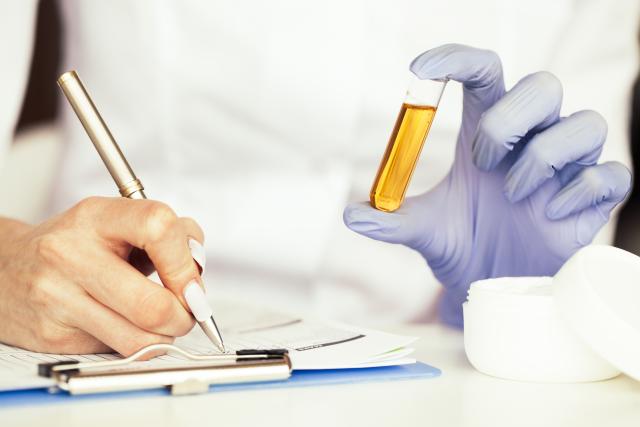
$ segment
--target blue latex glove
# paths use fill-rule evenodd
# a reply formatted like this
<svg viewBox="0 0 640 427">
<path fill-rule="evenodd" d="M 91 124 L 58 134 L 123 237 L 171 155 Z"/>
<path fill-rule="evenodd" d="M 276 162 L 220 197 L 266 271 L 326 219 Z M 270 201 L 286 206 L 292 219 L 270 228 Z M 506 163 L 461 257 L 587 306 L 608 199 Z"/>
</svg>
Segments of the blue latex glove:
<svg viewBox="0 0 640 427">
<path fill-rule="evenodd" d="M 471 281 L 500 276 L 553 275 L 574 252 L 591 242 L 596 233 L 608 220 L 611 210 L 624 199 L 630 188 L 631 174 L 622 164 L 615 162 L 596 164 L 607 134 L 607 124 L 597 112 L 582 111 L 560 118 L 562 87 L 557 78 L 548 72 L 538 72 L 525 77 L 505 94 L 501 63 L 496 53 L 460 45 L 446 45 L 423 53 L 412 62 L 410 70 L 422 79 L 447 78 L 461 82 L 464 87 L 462 124 L 458 138 L 454 164 L 445 179 L 429 192 L 407 199 L 399 210 L 389 213 L 376 210 L 367 203 L 350 204 L 344 211 L 344 221 L 350 229 L 374 239 L 405 245 L 420 252 L 446 290 L 440 304 L 440 315 L 443 322 L 462 327 L 462 305 Z"/>
</svg>

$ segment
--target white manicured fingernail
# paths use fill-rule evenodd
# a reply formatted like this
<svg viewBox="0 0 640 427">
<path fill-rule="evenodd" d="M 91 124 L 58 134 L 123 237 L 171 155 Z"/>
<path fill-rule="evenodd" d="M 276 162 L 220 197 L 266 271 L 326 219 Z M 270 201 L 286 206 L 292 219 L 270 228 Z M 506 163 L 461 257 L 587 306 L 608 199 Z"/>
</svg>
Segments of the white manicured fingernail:
<svg viewBox="0 0 640 427">
<path fill-rule="evenodd" d="M 212 311 L 208 303 L 204 292 L 198 282 L 193 279 L 185 288 L 183 292 L 184 297 L 195 318 L 200 322 L 207 320 L 212 316 Z"/>
<path fill-rule="evenodd" d="M 195 262 L 199 265 L 202 270 L 202 274 L 204 274 L 205 267 L 206 263 L 206 255 L 204 247 L 197 240 L 193 239 L 189 239 L 188 244 L 193 258 Z"/>
</svg>

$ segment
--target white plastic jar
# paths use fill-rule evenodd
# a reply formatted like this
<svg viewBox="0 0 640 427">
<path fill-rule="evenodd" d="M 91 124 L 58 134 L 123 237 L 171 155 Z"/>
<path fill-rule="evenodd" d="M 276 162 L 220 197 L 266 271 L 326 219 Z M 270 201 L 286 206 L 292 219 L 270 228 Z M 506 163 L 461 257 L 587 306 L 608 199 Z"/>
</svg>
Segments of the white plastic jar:
<svg viewBox="0 0 640 427">
<path fill-rule="evenodd" d="M 468 300 L 463 305 L 465 350 L 470 363 L 479 371 L 492 376 L 516 380 L 540 382 L 582 382 L 603 380 L 617 376 L 620 372 L 583 342 L 559 313 L 554 300 L 552 289 L 552 277 L 508 277 L 474 282 L 469 289 Z"/>
</svg>

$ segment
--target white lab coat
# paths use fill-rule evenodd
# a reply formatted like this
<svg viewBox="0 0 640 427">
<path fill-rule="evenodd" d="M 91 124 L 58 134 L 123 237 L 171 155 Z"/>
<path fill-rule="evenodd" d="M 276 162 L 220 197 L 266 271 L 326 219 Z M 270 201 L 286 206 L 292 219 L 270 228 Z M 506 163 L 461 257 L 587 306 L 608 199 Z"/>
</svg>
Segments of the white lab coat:
<svg viewBox="0 0 640 427">
<path fill-rule="evenodd" d="M 405 319 L 423 313 L 438 286 L 421 258 L 405 248 L 370 241 L 346 230 L 340 217 L 347 200 L 365 200 L 404 93 L 409 63 L 419 52 L 450 41 L 496 50 L 503 60 L 507 88 L 527 73 L 543 69 L 556 73 L 564 83 L 564 115 L 585 107 L 599 110 L 609 122 L 609 139 L 602 157 L 629 163 L 627 127 L 630 86 L 637 69 L 636 29 L 640 18 L 638 1 L 481 0 L 319 1 L 282 0 L 265 2 L 199 1 L 63 0 L 65 69 L 77 69 L 151 198 L 167 201 L 179 214 L 195 217 L 206 231 L 209 266 L 208 283 L 213 290 L 249 291 L 272 301 L 305 302 L 327 314 L 345 318 Z M 92 194 L 116 195 L 115 188 L 71 110 L 64 103 L 61 122 L 67 144 L 52 200 L 52 211 L 64 210 L 81 198 Z M 461 109 L 460 86 L 448 85 L 409 193 L 423 192 L 443 177 L 451 163 Z M 11 4 L 23 24 L 13 29 L 12 43 L 2 42 L 19 67 L 2 66 L 3 81 L 20 82 L 0 102 L 0 134 L 8 135 L 27 70 L 31 4 Z"/>
</svg>

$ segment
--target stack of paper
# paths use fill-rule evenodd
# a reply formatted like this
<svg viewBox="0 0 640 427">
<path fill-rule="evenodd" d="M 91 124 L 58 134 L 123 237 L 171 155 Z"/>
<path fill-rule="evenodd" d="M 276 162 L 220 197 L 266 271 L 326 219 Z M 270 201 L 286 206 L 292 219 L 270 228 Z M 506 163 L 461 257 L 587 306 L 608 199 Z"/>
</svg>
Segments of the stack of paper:
<svg viewBox="0 0 640 427">
<path fill-rule="evenodd" d="M 231 350 L 254 348 L 262 349 L 283 348 L 289 350 L 294 370 L 308 370 L 387 366 L 413 363 L 416 361 L 407 357 L 413 352 L 413 348 L 406 347 L 418 338 L 391 334 L 373 330 L 353 327 L 339 323 L 288 314 L 247 305 L 229 302 L 216 305 L 216 319 L 221 327 L 226 346 Z M 200 331 L 194 329 L 190 334 L 176 342 L 179 346 L 200 353 L 215 353 L 212 345 Z"/>
<path fill-rule="evenodd" d="M 301 317 L 262 309 L 250 305 L 230 303 L 217 304 L 216 317 L 228 350 L 284 348 L 288 350 L 294 370 L 313 370 L 374 367 L 399 365 L 415 363 L 414 359 L 408 357 L 414 350 L 407 346 L 416 341 L 415 337 L 402 336 L 344 325 L 339 323 Z M 111 360 L 120 357 L 112 354 L 76 355 L 60 355 L 36 353 L 0 344 L 0 391 L 23 388 L 45 387 L 51 384 L 51 380 L 37 377 L 37 364 L 67 360 L 90 361 Z M 218 352 L 197 327 L 190 334 L 177 340 L 175 344 L 195 354 L 213 354 Z M 167 354 L 143 363 L 149 365 L 162 365 L 189 362 L 179 356 Z"/>
</svg>

